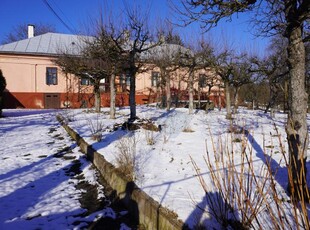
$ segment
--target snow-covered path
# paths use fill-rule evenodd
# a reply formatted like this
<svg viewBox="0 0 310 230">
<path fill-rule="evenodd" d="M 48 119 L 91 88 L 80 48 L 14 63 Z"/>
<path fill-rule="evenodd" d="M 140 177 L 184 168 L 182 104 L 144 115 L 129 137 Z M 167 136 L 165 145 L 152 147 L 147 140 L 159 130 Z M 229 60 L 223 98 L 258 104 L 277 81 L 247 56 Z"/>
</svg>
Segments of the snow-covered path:
<svg viewBox="0 0 310 230">
<path fill-rule="evenodd" d="M 56 120 L 54 111 L 24 111 L 21 113 L 12 110 L 9 112 L 4 112 L 5 118 L 0 119 L 0 141 L 1 145 L 0 156 L 0 229 L 67 229 L 80 228 L 86 225 L 86 217 L 80 217 L 86 210 L 82 208 L 79 200 L 83 191 L 76 189 L 75 185 L 79 182 L 77 177 L 74 176 L 77 170 L 83 171 L 83 175 L 89 183 L 95 183 L 94 173 L 89 173 L 91 167 L 77 146 L 68 136 Z M 90 216 L 87 221 L 92 221 Z"/>
</svg>

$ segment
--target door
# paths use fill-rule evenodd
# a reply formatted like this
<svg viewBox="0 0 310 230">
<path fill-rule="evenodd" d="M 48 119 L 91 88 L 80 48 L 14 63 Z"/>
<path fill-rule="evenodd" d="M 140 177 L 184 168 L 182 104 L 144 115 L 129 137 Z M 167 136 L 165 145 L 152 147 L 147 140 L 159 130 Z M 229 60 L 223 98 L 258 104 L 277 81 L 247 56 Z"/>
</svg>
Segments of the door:
<svg viewBox="0 0 310 230">
<path fill-rule="evenodd" d="M 45 105 L 45 109 L 56 109 L 60 108 L 60 95 L 56 93 L 47 93 L 49 94 L 45 94 L 44 97 Z"/>
</svg>

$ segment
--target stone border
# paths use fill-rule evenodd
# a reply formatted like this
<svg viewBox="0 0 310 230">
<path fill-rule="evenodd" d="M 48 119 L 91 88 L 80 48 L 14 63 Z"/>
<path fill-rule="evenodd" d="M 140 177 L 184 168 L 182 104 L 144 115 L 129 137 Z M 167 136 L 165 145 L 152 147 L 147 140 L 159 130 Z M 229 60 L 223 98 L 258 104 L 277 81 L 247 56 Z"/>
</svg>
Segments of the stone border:
<svg viewBox="0 0 310 230">
<path fill-rule="evenodd" d="M 156 201 L 139 188 L 134 184 L 134 188 L 129 198 L 138 206 L 139 217 L 139 223 L 143 225 L 146 229 L 169 230 L 178 230 L 184 228 L 184 224 L 181 220 L 177 219 L 177 215 L 173 212 L 162 206 Z M 87 154 L 87 157 L 99 171 L 101 175 L 107 182 L 111 188 L 115 190 L 120 197 L 121 198 L 126 196 L 127 185 L 134 182 L 129 181 L 123 173 L 122 173 L 104 158 L 104 156 L 96 151 L 78 134 L 64 122 L 62 117 L 58 114 L 57 119 L 70 136 L 74 139 L 81 149 L 83 153 Z M 126 199 L 124 203 L 130 211 L 132 209 L 135 207 L 130 207 L 133 202 L 126 202 Z"/>
</svg>

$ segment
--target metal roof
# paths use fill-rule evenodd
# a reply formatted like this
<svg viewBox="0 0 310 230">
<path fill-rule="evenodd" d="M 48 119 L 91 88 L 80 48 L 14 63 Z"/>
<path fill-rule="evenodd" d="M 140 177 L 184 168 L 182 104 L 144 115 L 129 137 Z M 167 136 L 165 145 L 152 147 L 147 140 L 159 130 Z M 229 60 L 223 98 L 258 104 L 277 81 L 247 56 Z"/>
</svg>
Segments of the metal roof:
<svg viewBox="0 0 310 230">
<path fill-rule="evenodd" d="M 19 41 L 3 45 L 0 46 L 0 53 L 8 53 L 23 54 L 44 55 L 48 55 L 53 56 L 64 52 L 75 55 L 79 54 L 82 48 L 85 43 L 86 39 L 91 39 L 91 37 L 76 35 L 65 34 L 55 33 L 47 33 L 41 35 Z"/>
<path fill-rule="evenodd" d="M 77 35 L 68 34 L 52 33 L 48 33 L 11 43 L 0 46 L 0 53 L 13 54 L 21 54 L 36 55 L 53 56 L 65 53 L 73 55 L 79 55 L 87 43 L 88 42 L 94 39 L 94 37 Z M 173 44 L 167 44 L 165 43 L 158 46 L 152 48 L 146 52 L 142 53 L 140 57 L 142 60 L 166 58 L 172 58 L 180 53 L 180 52 L 184 54 L 186 53 L 191 55 L 192 53 L 190 50 L 182 46 Z M 150 43 L 146 43 L 145 46 L 153 45 Z M 128 44 L 128 49 L 130 49 L 131 43 Z"/>
</svg>

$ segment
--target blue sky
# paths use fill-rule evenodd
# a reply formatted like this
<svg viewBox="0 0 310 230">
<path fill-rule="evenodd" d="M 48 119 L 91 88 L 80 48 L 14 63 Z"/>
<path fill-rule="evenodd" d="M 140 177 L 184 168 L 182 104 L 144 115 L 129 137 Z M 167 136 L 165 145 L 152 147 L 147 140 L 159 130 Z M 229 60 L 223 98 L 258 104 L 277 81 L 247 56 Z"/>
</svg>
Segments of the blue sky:
<svg viewBox="0 0 310 230">
<path fill-rule="evenodd" d="M 150 16 L 153 22 L 172 15 L 168 5 L 168 0 L 46 0 L 68 26 L 75 30 L 81 31 L 87 25 L 89 25 L 89 19 L 98 14 L 100 8 L 108 9 L 108 11 L 119 12 L 124 8 L 124 3 L 130 5 L 134 3 L 140 4 L 144 7 L 150 9 Z M 24 23 L 28 24 L 47 23 L 55 26 L 57 31 L 61 33 L 71 33 L 66 27 L 53 13 L 44 2 L 45 0 L 1 0 L 0 6 L 0 41 L 3 41 L 6 35 L 11 32 L 13 27 Z M 232 21 L 234 22 L 224 22 L 207 34 L 207 36 L 211 37 L 216 41 L 221 41 L 226 40 L 237 49 L 241 51 L 247 49 L 262 54 L 269 40 L 260 38 L 256 38 L 248 32 L 249 28 L 247 21 L 249 15 L 240 15 Z M 201 31 L 197 24 L 189 28 L 178 28 L 180 34 L 186 40 L 195 41 Z"/>
</svg>

